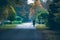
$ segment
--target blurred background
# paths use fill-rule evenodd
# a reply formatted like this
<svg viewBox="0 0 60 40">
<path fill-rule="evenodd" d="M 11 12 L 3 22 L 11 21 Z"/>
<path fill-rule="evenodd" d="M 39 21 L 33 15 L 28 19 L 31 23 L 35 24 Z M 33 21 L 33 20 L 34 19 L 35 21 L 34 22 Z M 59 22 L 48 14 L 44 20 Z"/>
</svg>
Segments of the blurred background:
<svg viewBox="0 0 60 40">
<path fill-rule="evenodd" d="M 60 39 L 58 35 L 59 34 L 60 36 L 60 31 L 59 33 L 60 29 L 60 0 L 0 0 L 0 30 L 2 29 L 2 30 L 6 29 L 10 29 L 14 28 L 12 29 L 17 28 L 21 28 L 19 27 L 25 28 L 29 28 L 42 29 L 44 34 L 45 34 L 45 37 L 48 33 L 49 35 L 45 38 L 49 38 L 45 40 L 51 40 L 49 39 L 54 40 L 55 40 L 55 38 L 59 40 Z M 34 24 L 35 22 L 35 27 L 33 27 L 33 20 L 35 20 L 35 21 Z M 56 32 L 56 35 L 52 35 L 53 34 L 55 34 Z M 51 38 L 49 36 L 51 35 Z M 22 25 L 22 26 L 21 27 L 21 25 Z M 53 39 L 52 37 L 53 36 Z M 55 37 L 54 38 L 54 36 L 55 36 Z"/>
</svg>

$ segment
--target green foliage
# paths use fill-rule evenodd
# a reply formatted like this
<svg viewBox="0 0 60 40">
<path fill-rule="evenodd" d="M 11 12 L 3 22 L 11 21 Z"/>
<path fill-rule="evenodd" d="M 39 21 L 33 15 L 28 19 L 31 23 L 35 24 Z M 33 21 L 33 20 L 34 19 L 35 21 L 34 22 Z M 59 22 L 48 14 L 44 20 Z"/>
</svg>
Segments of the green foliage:
<svg viewBox="0 0 60 40">
<path fill-rule="evenodd" d="M 14 9 L 13 11 L 14 7 L 13 9 L 11 7 L 8 12 L 9 12 L 8 16 L 8 20 L 13 21 L 15 20 L 16 14 Z"/>
<path fill-rule="evenodd" d="M 49 15 L 48 11 L 42 8 L 41 8 L 37 10 L 37 14 L 36 18 L 37 22 L 40 18 L 37 17 L 43 17 L 43 19 L 47 19 L 48 14 Z"/>
<path fill-rule="evenodd" d="M 60 5 L 59 7 L 60 1 L 58 0 L 54 0 L 53 3 L 52 2 L 49 6 L 49 14 L 48 23 L 49 27 L 51 27 L 53 29 L 59 29 L 60 27 L 60 7 L 59 9 Z"/>
<path fill-rule="evenodd" d="M 8 20 L 13 21 L 15 20 L 15 14 L 11 13 L 9 13 Z"/>
<path fill-rule="evenodd" d="M 23 21 L 23 18 L 19 16 L 16 16 L 16 20 L 19 21 Z"/>
<path fill-rule="evenodd" d="M 14 8 L 15 5 L 22 5 L 22 4 L 21 0 L 16 1 L 18 0 L 0 0 L 0 20 L 3 20 L 8 18 L 8 19 L 12 21 L 13 19 L 14 21 L 16 14 L 15 16 L 16 12 Z M 9 10 L 9 11 L 8 12 L 8 10 Z"/>
</svg>

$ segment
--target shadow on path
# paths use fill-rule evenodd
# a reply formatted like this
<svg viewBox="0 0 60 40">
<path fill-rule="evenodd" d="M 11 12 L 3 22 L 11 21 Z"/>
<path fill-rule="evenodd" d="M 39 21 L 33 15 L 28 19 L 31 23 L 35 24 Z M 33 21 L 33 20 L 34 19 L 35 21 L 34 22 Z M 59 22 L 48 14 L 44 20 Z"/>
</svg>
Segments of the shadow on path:
<svg viewBox="0 0 60 40">
<path fill-rule="evenodd" d="M 44 40 L 43 34 L 41 30 L 35 29 L 6 29 L 4 30 L 0 30 L 0 40 Z"/>
</svg>

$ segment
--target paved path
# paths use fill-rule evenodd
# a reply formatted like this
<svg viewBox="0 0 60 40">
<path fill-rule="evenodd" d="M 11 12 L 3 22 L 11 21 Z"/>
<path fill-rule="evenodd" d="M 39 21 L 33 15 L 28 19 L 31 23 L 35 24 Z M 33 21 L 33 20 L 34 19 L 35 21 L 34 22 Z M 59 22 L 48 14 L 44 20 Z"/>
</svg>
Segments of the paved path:
<svg viewBox="0 0 60 40">
<path fill-rule="evenodd" d="M 15 28 L 22 29 L 35 29 L 37 28 L 33 26 L 31 22 L 27 22 L 29 23 L 18 24 Z M 35 24 L 35 26 L 36 26 L 36 25 Z"/>
<path fill-rule="evenodd" d="M 0 30 L 0 40 L 44 40 L 44 37 L 42 32 L 39 28 L 39 31 L 38 29 L 34 29 L 36 28 L 32 26 L 31 23 L 26 23 L 28 24 L 21 25 L 17 25 L 15 29 L 10 29 Z M 24 29 L 25 26 L 27 28 Z M 21 26 L 23 26 L 23 29 L 22 28 Z M 28 26 L 27 27 L 27 25 L 28 25 Z M 30 28 L 30 29 L 29 30 L 29 28 Z"/>
</svg>

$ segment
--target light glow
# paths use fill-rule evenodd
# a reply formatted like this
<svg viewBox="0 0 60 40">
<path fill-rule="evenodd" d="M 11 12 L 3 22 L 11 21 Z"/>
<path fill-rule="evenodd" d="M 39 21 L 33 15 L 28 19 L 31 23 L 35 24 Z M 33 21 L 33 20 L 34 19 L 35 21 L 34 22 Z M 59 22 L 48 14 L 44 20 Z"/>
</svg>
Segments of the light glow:
<svg viewBox="0 0 60 40">
<path fill-rule="evenodd" d="M 27 4 L 35 3 L 34 2 L 34 0 L 27 0 Z"/>
<path fill-rule="evenodd" d="M 48 1 L 46 0 L 41 0 L 46 3 Z"/>
</svg>

